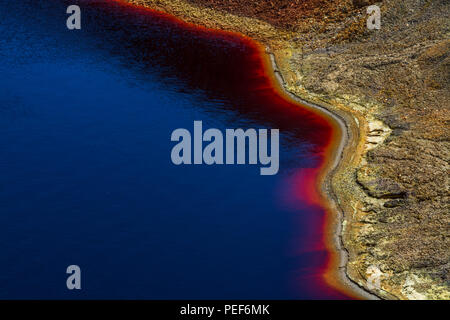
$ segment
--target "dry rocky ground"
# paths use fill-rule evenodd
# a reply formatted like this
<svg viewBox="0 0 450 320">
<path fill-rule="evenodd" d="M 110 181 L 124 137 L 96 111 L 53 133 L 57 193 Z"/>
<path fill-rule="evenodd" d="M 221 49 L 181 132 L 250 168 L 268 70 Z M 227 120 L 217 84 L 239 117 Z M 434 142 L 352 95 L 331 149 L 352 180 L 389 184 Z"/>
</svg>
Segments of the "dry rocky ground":
<svg viewBox="0 0 450 320">
<path fill-rule="evenodd" d="M 383 298 L 404 299 L 450 299 L 450 272 L 449 166 L 450 152 L 449 131 L 450 109 L 450 4 L 447 0 L 423 0 L 385 1 L 347 0 L 338 1 L 318 0 L 305 1 L 297 0 L 126 0 L 131 2 L 163 10 L 189 21 L 211 27 L 240 32 L 252 37 L 267 46 L 274 55 L 288 90 L 302 98 L 326 106 L 346 119 L 351 139 L 344 153 L 344 159 L 332 179 L 332 187 L 344 214 L 342 239 L 349 256 L 346 272 L 349 277 L 361 286 Z M 376 3 L 381 9 L 381 30 L 368 30 L 366 7 Z"/>
</svg>

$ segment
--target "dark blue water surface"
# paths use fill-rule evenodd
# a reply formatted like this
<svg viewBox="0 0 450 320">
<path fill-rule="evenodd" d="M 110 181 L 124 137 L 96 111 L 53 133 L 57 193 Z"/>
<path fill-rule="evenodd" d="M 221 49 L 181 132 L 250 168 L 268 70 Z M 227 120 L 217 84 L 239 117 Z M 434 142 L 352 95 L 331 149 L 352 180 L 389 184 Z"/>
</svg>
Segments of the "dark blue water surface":
<svg viewBox="0 0 450 320">
<path fill-rule="evenodd" d="M 318 268 L 326 258 L 326 251 L 299 251 L 300 241 L 322 232 L 313 221 L 324 212 L 316 207 L 286 205 L 281 192 L 286 179 L 298 168 L 318 167 L 321 136 L 316 133 L 329 129 L 306 111 L 280 110 L 278 104 L 261 106 L 261 98 L 267 102 L 264 82 L 257 89 L 258 74 L 242 75 L 242 68 L 256 59 L 244 42 L 223 35 L 214 36 L 181 28 L 163 17 L 106 1 L 25 1 L 1 1 L 0 9 L 0 298 L 71 298 L 188 299 L 249 298 L 253 299 L 320 298 L 341 297 L 336 292 L 314 288 Z M 202 120 L 204 128 L 281 128 L 280 173 L 275 176 L 260 176 L 258 166 L 174 166 L 170 159 L 172 131 L 179 127 L 192 130 L 193 120 Z M 69 31 L 66 27 L 66 5 L 78 3 L 82 9 L 82 30 Z M 66 288 L 66 267 L 72 264 L 80 265 L 82 272 L 82 289 L 70 291 Z M 249 83 L 254 80 L 254 92 L 242 81 Z"/>
</svg>

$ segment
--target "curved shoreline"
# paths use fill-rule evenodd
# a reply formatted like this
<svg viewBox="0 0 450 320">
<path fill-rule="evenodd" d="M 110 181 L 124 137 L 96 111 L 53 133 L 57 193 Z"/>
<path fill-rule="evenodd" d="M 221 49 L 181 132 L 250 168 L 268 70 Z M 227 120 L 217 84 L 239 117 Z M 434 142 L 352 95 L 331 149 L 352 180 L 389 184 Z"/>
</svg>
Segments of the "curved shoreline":
<svg viewBox="0 0 450 320">
<path fill-rule="evenodd" d="M 348 123 L 343 115 L 338 114 L 321 105 L 304 100 L 286 89 L 286 84 L 276 62 L 274 54 L 270 52 L 270 50 L 267 46 L 266 53 L 269 57 L 275 78 L 276 78 L 281 89 L 292 99 L 300 104 L 317 110 L 332 119 L 339 128 L 341 133 L 336 146 L 333 154 L 328 157 L 330 161 L 325 161 L 324 165 L 320 168 L 319 177 L 317 182 L 321 192 L 327 199 L 327 205 L 332 205 L 335 210 L 327 207 L 327 211 L 332 210 L 337 213 L 335 221 L 327 221 L 327 224 L 331 222 L 332 225 L 326 227 L 332 230 L 333 237 L 332 242 L 333 249 L 338 253 L 338 261 L 331 261 L 332 266 L 338 270 L 326 270 L 326 273 L 333 272 L 337 272 L 340 280 L 358 295 L 366 299 L 379 299 L 379 297 L 361 287 L 348 276 L 346 272 L 346 267 L 348 260 L 348 252 L 343 245 L 342 234 L 343 210 L 339 207 L 336 195 L 332 187 L 331 181 L 339 166 L 344 161 L 344 151 L 347 146 L 350 139 L 350 131 Z M 327 278 L 327 283 L 331 280 Z"/>
<path fill-rule="evenodd" d="M 157 9 L 150 6 L 135 4 L 126 0 L 112 0 L 121 3 L 146 9 L 166 15 L 170 18 L 195 27 L 199 27 L 211 32 L 217 32 L 236 36 L 252 42 L 258 50 L 267 75 L 272 79 L 275 87 L 280 93 L 300 106 L 318 114 L 327 119 L 333 127 L 338 128 L 340 135 L 339 139 L 333 138 L 331 144 L 326 147 L 322 165 L 318 167 L 317 190 L 324 200 L 322 208 L 326 211 L 325 226 L 326 231 L 331 231 L 331 238 L 327 232 L 322 235 L 326 245 L 326 249 L 331 256 L 325 267 L 324 280 L 327 284 L 355 298 L 370 299 L 379 299 L 376 295 L 371 293 L 355 282 L 347 275 L 346 269 L 348 258 L 348 252 L 343 245 L 342 234 L 343 210 L 339 207 L 338 202 L 331 183 L 333 177 L 343 162 L 345 150 L 351 140 L 352 133 L 349 123 L 349 115 L 343 111 L 337 112 L 323 105 L 307 101 L 291 92 L 286 87 L 286 83 L 276 61 L 274 54 L 259 40 L 235 30 L 222 30 L 185 20 L 186 17 L 179 16 L 161 9 Z"/>
</svg>

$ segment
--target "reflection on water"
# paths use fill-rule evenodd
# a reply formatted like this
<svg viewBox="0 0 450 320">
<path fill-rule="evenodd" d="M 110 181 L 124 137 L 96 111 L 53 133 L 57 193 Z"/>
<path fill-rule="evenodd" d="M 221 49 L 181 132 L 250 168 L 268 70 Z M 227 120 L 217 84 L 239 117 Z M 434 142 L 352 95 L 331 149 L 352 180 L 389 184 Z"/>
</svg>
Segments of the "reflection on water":
<svg viewBox="0 0 450 320">
<path fill-rule="evenodd" d="M 0 298 L 148 298 L 152 299 L 241 298 L 343 298 L 341 294 L 326 286 L 321 279 L 322 268 L 327 258 L 321 239 L 324 211 L 303 194 L 302 173 L 319 167 L 324 147 L 330 140 L 332 129 L 322 118 L 281 98 L 265 76 L 258 52 L 252 43 L 226 34 L 210 33 L 184 25 L 161 15 L 109 1 L 78 1 L 82 9 L 82 31 L 68 31 L 65 26 L 65 8 L 74 1 L 27 1 L 0 4 L 0 65 L 2 93 L 0 100 L 0 241 L 4 244 L 0 258 Z M 228 128 L 279 128 L 281 133 L 280 174 L 272 177 L 260 176 L 256 166 L 173 166 L 170 160 L 170 133 L 177 128 L 191 128 L 194 120 L 202 120 L 205 127 Z M 65 267 L 77 263 L 83 270 L 83 290 L 70 293 L 65 287 Z"/>
</svg>

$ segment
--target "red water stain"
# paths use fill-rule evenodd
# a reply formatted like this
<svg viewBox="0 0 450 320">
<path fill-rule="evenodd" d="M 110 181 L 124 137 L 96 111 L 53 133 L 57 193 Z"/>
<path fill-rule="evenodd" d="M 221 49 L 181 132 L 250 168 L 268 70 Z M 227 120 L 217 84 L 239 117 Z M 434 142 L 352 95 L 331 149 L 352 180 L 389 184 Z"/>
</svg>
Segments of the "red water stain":
<svg viewBox="0 0 450 320">
<path fill-rule="evenodd" d="M 288 194 L 287 201 L 291 201 L 290 205 L 294 208 L 298 208 L 299 209 L 305 206 L 321 206 L 322 204 L 321 199 L 317 190 L 317 181 L 319 173 L 318 168 L 300 168 L 293 173 L 287 180 L 285 183 L 288 188 L 284 191 Z"/>
</svg>

